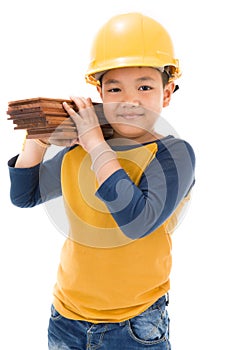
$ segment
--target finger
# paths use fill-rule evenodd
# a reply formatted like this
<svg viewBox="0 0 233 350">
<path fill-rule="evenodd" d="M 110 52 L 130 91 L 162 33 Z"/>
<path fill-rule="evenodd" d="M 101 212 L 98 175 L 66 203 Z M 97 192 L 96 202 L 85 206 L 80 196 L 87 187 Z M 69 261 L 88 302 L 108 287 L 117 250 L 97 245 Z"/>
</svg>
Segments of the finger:
<svg viewBox="0 0 233 350">
<path fill-rule="evenodd" d="M 72 107 L 69 106 L 67 102 L 63 102 L 63 106 L 64 108 L 70 116 L 75 116 L 77 114 Z"/>
<path fill-rule="evenodd" d="M 92 101 L 90 97 L 86 98 L 84 97 L 80 97 L 83 103 L 85 104 L 86 108 L 91 107 L 93 106 Z"/>
<path fill-rule="evenodd" d="M 87 100 L 87 103 L 88 107 L 94 107 L 92 101 L 90 97 L 89 97 L 85 100 Z"/>
<path fill-rule="evenodd" d="M 82 109 L 90 107 L 94 106 L 92 104 L 92 102 L 90 98 L 80 97 L 76 97 L 72 96 L 71 99 L 76 105 L 80 111 L 80 109 Z"/>
<path fill-rule="evenodd" d="M 64 108 L 67 112 L 73 121 L 77 129 L 78 132 L 78 126 L 80 122 L 82 119 L 80 115 L 74 111 L 74 109 L 69 106 L 66 102 L 63 102 L 63 106 Z"/>
<path fill-rule="evenodd" d="M 86 106 L 85 99 L 80 97 L 76 97 L 72 96 L 71 99 L 75 104 L 77 106 L 78 110 L 78 111 L 82 109 L 86 108 Z"/>
</svg>

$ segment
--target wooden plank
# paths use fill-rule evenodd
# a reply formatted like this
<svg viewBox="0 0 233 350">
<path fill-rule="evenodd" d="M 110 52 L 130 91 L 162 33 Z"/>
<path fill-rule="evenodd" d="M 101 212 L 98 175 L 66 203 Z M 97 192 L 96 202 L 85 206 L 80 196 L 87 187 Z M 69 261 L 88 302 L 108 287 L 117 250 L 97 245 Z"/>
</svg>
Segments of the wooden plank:
<svg viewBox="0 0 233 350">
<path fill-rule="evenodd" d="M 39 97 L 24 100 L 10 101 L 8 104 L 8 109 L 7 113 L 9 116 L 8 120 L 13 121 L 16 130 L 23 129 L 27 130 L 27 138 L 36 138 L 47 137 L 51 134 L 61 137 L 63 133 L 64 138 L 77 138 L 77 132 L 73 121 L 63 107 L 62 103 L 67 102 L 73 109 L 78 110 L 73 101 L 65 99 L 58 99 Z M 94 102 L 93 104 L 100 122 L 100 125 L 106 138 L 110 137 L 112 134 L 112 129 L 106 120 L 103 111 L 103 104 Z"/>
</svg>

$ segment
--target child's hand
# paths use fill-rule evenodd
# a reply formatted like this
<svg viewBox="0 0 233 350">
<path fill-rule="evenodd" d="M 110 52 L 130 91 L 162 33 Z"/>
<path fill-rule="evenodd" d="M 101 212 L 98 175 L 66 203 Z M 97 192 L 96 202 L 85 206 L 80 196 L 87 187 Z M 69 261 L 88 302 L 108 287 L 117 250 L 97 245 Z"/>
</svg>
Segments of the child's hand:
<svg viewBox="0 0 233 350">
<path fill-rule="evenodd" d="M 78 132 L 78 142 L 88 153 L 99 144 L 104 141 L 104 137 L 96 114 L 91 100 L 90 98 L 78 97 L 71 97 L 72 101 L 74 102 L 78 109 L 78 113 L 73 110 L 66 102 L 62 103 L 64 108 L 70 116 L 75 124 Z"/>
</svg>

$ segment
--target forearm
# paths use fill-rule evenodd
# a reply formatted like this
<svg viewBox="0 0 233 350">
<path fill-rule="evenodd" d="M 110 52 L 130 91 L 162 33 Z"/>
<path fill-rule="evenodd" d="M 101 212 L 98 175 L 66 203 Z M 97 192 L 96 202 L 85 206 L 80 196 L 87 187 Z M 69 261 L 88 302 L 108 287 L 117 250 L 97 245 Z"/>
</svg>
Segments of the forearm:
<svg viewBox="0 0 233 350">
<path fill-rule="evenodd" d="M 157 153 L 157 157 L 151 162 L 144 172 L 138 186 L 134 184 L 123 169 L 117 171 L 110 176 L 99 188 L 96 194 L 106 205 L 117 223 L 122 230 L 128 237 L 135 238 L 142 237 L 148 234 L 157 228 L 170 217 L 180 203 L 187 194 L 194 182 L 194 178 L 195 156 L 190 146 L 180 140 L 172 139 L 159 143 L 159 149 Z"/>
<path fill-rule="evenodd" d="M 27 168 L 15 168 L 15 164 L 17 160 L 18 156 L 15 156 L 8 161 L 8 166 L 11 184 L 10 189 L 10 194 L 11 202 L 15 205 L 22 208 L 31 207 L 35 206 L 41 202 L 40 196 L 39 183 L 39 174 L 40 164 L 33 167 Z"/>
<path fill-rule="evenodd" d="M 94 171 L 99 185 L 100 185 L 116 171 L 122 168 L 117 158 L 116 154 L 112 149 L 107 143 L 108 142 L 104 141 L 98 144 L 92 148 L 92 149 L 89 153 L 91 157 L 92 163 L 91 169 Z"/>
<path fill-rule="evenodd" d="M 103 184 L 105 180 L 111 176 L 114 173 L 118 170 L 122 168 L 117 160 L 112 160 L 103 165 L 99 171 L 96 175 L 97 179 L 99 185 Z"/>
<path fill-rule="evenodd" d="M 42 142 L 37 142 L 36 140 L 32 139 L 26 139 L 24 143 L 22 151 L 18 157 L 18 158 L 15 164 L 15 168 L 29 168 L 33 167 L 42 162 L 45 153 L 47 148 L 46 144 Z"/>
<path fill-rule="evenodd" d="M 164 215 L 168 216 L 170 212 L 169 208 L 165 208 L 166 196 L 166 189 L 164 188 L 163 179 L 150 179 L 160 188 L 156 190 L 154 184 L 154 189 L 147 176 L 143 176 L 143 180 L 139 186 L 136 186 L 123 169 L 121 169 L 112 174 L 99 188 L 96 194 L 98 198 L 104 202 L 117 223 L 126 236 L 135 239 L 146 235 L 162 224 L 161 220 Z M 173 203 L 176 199 L 175 197 L 172 201 Z"/>
<path fill-rule="evenodd" d="M 54 157 L 46 161 L 33 166 L 21 168 L 16 168 L 15 165 L 17 163 L 18 155 L 9 160 L 8 164 L 10 176 L 11 184 L 11 200 L 14 205 L 21 207 L 31 207 L 41 203 L 57 197 L 61 195 L 61 188 L 60 173 L 61 165 L 64 154 L 69 151 L 69 148 L 66 148 L 57 153 Z"/>
</svg>

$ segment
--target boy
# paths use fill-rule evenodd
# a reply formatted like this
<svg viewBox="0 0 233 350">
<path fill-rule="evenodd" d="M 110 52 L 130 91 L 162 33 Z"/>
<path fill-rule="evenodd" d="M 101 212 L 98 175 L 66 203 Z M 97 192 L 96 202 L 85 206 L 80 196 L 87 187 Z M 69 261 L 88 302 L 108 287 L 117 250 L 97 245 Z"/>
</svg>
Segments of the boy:
<svg viewBox="0 0 233 350">
<path fill-rule="evenodd" d="M 129 13 L 111 18 L 100 30 L 95 38 L 91 54 L 91 60 L 86 77 L 87 82 L 96 85 L 103 103 L 104 115 L 114 131 L 109 140 L 105 139 L 90 98 L 73 97 L 78 113 L 64 102 L 64 107 L 76 125 L 78 136 L 74 146 L 65 148 L 49 161 L 42 162 L 45 151 L 49 145 L 48 140 L 27 140 L 22 153 L 9 161 L 12 203 L 20 207 L 33 206 L 62 195 L 70 228 L 69 236 L 64 243 L 54 294 L 48 333 L 49 349 L 92 349 L 109 350 L 122 349 L 126 350 L 147 349 L 161 350 L 170 349 L 169 334 L 169 317 L 166 309 L 171 265 L 171 234 L 177 225 L 178 215 L 189 195 L 194 182 L 195 157 L 191 145 L 171 135 L 165 136 L 157 132 L 156 123 L 163 108 L 168 106 L 176 86 L 174 80 L 180 76 L 178 60 L 174 58 L 173 48 L 169 35 L 159 23 L 139 13 Z"/>
</svg>

